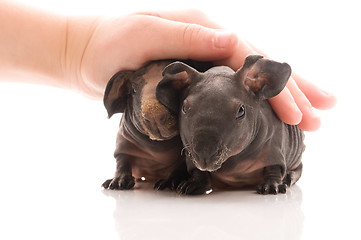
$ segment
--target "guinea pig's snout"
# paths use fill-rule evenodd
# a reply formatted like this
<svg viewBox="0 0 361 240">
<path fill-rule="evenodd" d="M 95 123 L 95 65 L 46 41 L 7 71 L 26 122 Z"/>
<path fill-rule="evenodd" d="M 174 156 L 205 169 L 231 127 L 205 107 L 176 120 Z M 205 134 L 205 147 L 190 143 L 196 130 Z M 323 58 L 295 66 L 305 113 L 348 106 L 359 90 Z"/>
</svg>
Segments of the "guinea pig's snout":
<svg viewBox="0 0 361 240">
<path fill-rule="evenodd" d="M 168 117 L 167 114 L 168 113 L 160 112 L 156 114 L 147 114 L 149 113 L 144 114 L 144 119 L 146 124 L 148 124 L 148 126 L 163 126 L 167 124 Z"/>
<path fill-rule="evenodd" d="M 164 140 L 169 139 L 177 135 L 178 135 L 178 131 L 177 118 L 170 113 L 167 109 L 156 100 L 152 99 L 145 102 L 142 106 L 142 118 L 141 122 L 145 131 L 151 139 L 156 140 Z"/>
<path fill-rule="evenodd" d="M 208 145 L 199 144 L 194 147 L 193 154 L 192 153 L 194 163 L 199 170 L 204 171 L 210 171 L 210 172 L 218 170 L 221 166 L 221 164 L 217 164 L 221 161 L 221 156 L 219 148 L 215 147 L 212 147 Z"/>
</svg>

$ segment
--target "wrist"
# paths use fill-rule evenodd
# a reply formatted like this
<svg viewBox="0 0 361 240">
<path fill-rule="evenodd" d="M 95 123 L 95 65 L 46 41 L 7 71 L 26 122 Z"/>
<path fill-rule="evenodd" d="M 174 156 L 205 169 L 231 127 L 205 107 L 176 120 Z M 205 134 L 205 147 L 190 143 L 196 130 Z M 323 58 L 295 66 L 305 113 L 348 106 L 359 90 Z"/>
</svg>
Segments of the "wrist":
<svg viewBox="0 0 361 240">
<path fill-rule="evenodd" d="M 66 40 L 64 46 L 64 57 L 61 63 L 64 75 L 64 78 L 68 80 L 70 89 L 80 92 L 91 97 L 97 97 L 101 94 L 95 80 L 90 77 L 88 73 L 83 69 L 87 68 L 83 66 L 88 64 L 89 46 L 90 46 L 95 32 L 99 24 L 99 19 L 95 17 L 68 17 L 66 21 Z"/>
<path fill-rule="evenodd" d="M 45 84 L 60 87 L 67 87 L 67 83 L 63 81 L 63 72 L 60 64 L 63 52 L 65 25 L 65 18 L 61 16 L 57 16 L 35 9 L 29 7 L 19 6 L 10 2 L 2 2 L 0 8 L 0 27 L 1 31 L 0 38 L 0 74 L 9 80 L 14 81 Z"/>
</svg>

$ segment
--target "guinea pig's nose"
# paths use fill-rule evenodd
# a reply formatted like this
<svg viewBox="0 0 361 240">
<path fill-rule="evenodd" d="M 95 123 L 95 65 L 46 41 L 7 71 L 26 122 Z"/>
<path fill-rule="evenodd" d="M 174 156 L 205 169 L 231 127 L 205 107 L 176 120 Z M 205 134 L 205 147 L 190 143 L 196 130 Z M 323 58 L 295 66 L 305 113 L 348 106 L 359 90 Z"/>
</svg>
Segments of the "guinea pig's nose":
<svg viewBox="0 0 361 240">
<path fill-rule="evenodd" d="M 155 119 L 158 124 L 161 125 L 166 125 L 168 121 L 169 117 L 167 113 L 161 112 L 163 113 L 159 113 L 156 117 L 156 119 Z"/>
<path fill-rule="evenodd" d="M 144 119 L 146 124 L 147 124 L 150 126 L 155 126 L 153 127 L 160 126 L 166 126 L 168 122 L 169 118 L 167 114 L 167 113 L 160 112 L 156 114 L 152 113 L 150 113 L 146 112 L 143 116 Z"/>
<path fill-rule="evenodd" d="M 217 161 L 218 156 L 218 151 L 216 150 L 203 149 L 199 151 L 195 150 L 194 153 L 196 160 L 200 165 L 201 167 L 205 169 L 209 166 L 214 164 L 215 161 Z"/>
</svg>

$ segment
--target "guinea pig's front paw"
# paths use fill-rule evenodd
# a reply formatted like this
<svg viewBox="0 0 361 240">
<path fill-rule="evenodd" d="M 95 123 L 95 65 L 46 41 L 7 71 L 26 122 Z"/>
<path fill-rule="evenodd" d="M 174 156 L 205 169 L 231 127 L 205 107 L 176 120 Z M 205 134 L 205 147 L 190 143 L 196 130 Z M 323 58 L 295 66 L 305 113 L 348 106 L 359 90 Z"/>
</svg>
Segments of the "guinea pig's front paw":
<svg viewBox="0 0 361 240">
<path fill-rule="evenodd" d="M 276 181 L 268 181 L 264 183 L 257 186 L 257 193 L 266 195 L 269 194 L 275 194 L 275 195 L 279 193 L 286 193 L 287 189 L 287 185 L 284 183 L 279 183 Z"/>
<path fill-rule="evenodd" d="M 195 181 L 191 181 L 187 180 L 189 181 L 184 181 L 184 182 L 180 184 L 177 190 L 180 194 L 189 195 L 201 195 L 206 193 L 210 188 L 201 183 L 199 183 Z"/>
<path fill-rule="evenodd" d="M 176 190 L 180 182 L 179 183 L 178 179 L 170 178 L 168 179 L 162 179 L 158 181 L 154 184 L 154 189 L 159 190 L 164 190 L 168 188 L 172 191 Z"/>
<path fill-rule="evenodd" d="M 181 183 L 185 181 L 189 176 L 185 166 L 178 169 L 177 169 L 170 175 L 168 179 L 162 179 L 156 182 L 153 189 L 162 190 L 169 188 L 172 191 L 176 191 L 180 184 Z"/>
<path fill-rule="evenodd" d="M 164 190 L 168 188 L 169 189 L 172 191 L 176 191 L 181 183 L 188 177 L 185 175 L 174 175 L 176 176 L 172 176 L 167 179 L 162 179 L 156 182 L 154 186 L 154 189 L 159 190 Z"/>
<path fill-rule="evenodd" d="M 135 180 L 133 176 L 129 175 L 125 175 L 121 177 L 114 177 L 113 179 L 109 179 L 105 181 L 102 185 L 105 189 L 118 190 L 128 190 L 133 188 L 135 184 Z"/>
<path fill-rule="evenodd" d="M 200 195 L 204 194 L 208 191 L 211 190 L 211 186 L 209 178 L 208 173 L 196 170 L 193 173 L 188 179 L 180 183 L 176 191 L 180 193 L 180 194 L 191 195 Z"/>
</svg>

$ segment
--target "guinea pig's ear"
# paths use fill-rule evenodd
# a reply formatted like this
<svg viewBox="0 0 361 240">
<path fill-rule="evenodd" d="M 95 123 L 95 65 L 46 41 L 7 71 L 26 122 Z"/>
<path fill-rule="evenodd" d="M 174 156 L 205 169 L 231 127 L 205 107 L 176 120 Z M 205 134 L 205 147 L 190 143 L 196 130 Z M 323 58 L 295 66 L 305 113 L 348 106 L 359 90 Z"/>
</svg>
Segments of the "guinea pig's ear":
<svg viewBox="0 0 361 240">
<path fill-rule="evenodd" d="M 253 92 L 259 99 L 267 99 L 275 96 L 279 94 L 283 89 L 288 81 L 291 74 L 291 67 L 286 63 L 281 63 L 274 61 L 266 59 L 259 55 L 249 55 L 245 60 L 245 62 L 241 69 L 237 70 L 237 74 L 243 83 L 246 89 Z"/>
<path fill-rule="evenodd" d="M 156 90 L 156 96 L 159 102 L 169 109 L 173 114 L 178 114 L 178 111 L 180 103 L 180 92 L 184 89 L 190 85 L 191 78 L 195 75 L 200 73 L 191 67 L 181 62 L 174 62 L 165 67 L 162 73 L 163 78 L 158 84 Z"/>
<path fill-rule="evenodd" d="M 115 113 L 120 113 L 124 112 L 126 105 L 126 101 L 127 97 L 130 93 L 131 86 L 130 82 L 133 72 L 131 71 L 120 71 L 113 76 L 109 81 L 106 88 L 104 95 L 103 102 L 106 109 L 108 113 L 108 119 Z"/>
</svg>

